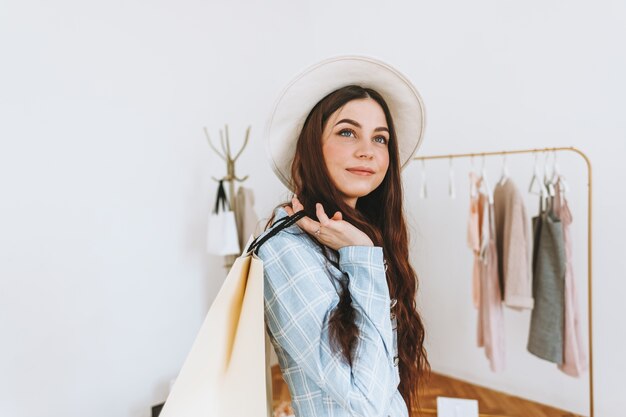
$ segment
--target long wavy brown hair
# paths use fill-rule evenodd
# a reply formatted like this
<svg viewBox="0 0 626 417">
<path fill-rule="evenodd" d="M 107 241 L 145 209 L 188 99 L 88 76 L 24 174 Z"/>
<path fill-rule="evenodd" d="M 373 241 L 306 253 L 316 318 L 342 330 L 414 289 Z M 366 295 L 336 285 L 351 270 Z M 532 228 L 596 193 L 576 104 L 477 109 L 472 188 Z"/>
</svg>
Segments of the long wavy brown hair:
<svg viewBox="0 0 626 417">
<path fill-rule="evenodd" d="M 308 115 L 299 136 L 291 171 L 292 189 L 304 207 L 307 216 L 316 220 L 315 205 L 319 201 L 330 216 L 338 210 L 342 213 L 343 219 L 367 234 L 376 246 L 382 247 L 387 261 L 387 280 L 390 296 L 398 301 L 396 308 L 398 340 L 400 383 L 399 389 L 410 412 L 418 406 L 418 388 L 423 376 L 428 374 L 430 369 L 424 344 L 425 332 L 423 323 L 416 307 L 416 296 L 418 288 L 418 277 L 409 262 L 408 236 L 403 209 L 403 195 L 397 139 L 391 114 L 385 101 L 379 93 L 369 88 L 351 85 L 332 92 L 317 103 Z M 389 168 L 381 184 L 368 195 L 358 198 L 355 209 L 347 205 L 331 179 L 324 161 L 322 149 L 322 135 L 326 122 L 333 113 L 351 100 L 370 98 L 376 101 L 384 111 L 389 131 L 388 149 L 389 153 Z M 341 350 L 345 360 L 351 364 L 353 351 L 357 340 L 358 329 L 354 321 L 355 315 L 347 285 L 340 295 L 339 303 L 330 315 L 329 324 L 330 335 L 335 348 Z"/>
</svg>

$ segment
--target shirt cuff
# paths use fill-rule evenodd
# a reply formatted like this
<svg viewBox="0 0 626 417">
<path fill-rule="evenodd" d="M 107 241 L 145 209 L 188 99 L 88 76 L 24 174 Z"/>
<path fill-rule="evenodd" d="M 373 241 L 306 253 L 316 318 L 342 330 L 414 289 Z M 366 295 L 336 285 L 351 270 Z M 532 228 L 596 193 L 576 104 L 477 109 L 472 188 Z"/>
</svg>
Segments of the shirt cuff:
<svg viewBox="0 0 626 417">
<path fill-rule="evenodd" d="M 361 265 L 374 266 L 378 265 L 383 266 L 383 251 L 382 247 L 374 246 L 346 246 L 338 249 L 339 257 L 339 262 L 340 266 L 349 265 Z"/>
</svg>

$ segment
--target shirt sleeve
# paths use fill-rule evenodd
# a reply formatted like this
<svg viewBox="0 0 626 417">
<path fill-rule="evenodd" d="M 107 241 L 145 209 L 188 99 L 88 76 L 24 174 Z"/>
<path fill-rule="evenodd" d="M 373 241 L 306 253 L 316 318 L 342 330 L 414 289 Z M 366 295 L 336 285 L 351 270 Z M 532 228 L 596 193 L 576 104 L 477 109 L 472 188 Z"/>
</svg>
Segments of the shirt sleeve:
<svg viewBox="0 0 626 417">
<path fill-rule="evenodd" d="M 258 255 L 264 262 L 265 284 L 265 310 L 267 327 L 276 341 L 298 364 L 307 376 L 353 416 L 373 417 L 386 415 L 399 382 L 398 370 L 393 351 L 393 334 L 390 318 L 390 302 L 383 262 L 382 247 L 353 246 L 341 248 L 339 252 L 339 268 L 349 279 L 348 287 L 355 310 L 355 319 L 359 332 L 351 367 L 344 359 L 341 351 L 335 351 L 331 346 L 329 335 L 329 317 L 339 300 L 329 272 L 320 254 L 301 240 L 276 236 L 261 247 Z"/>
</svg>

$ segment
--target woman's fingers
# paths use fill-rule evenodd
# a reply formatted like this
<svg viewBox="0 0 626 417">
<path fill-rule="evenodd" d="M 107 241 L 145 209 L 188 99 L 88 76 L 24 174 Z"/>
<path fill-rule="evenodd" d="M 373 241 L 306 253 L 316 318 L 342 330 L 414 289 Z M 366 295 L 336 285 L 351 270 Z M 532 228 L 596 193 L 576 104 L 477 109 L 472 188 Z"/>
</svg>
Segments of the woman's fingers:
<svg viewBox="0 0 626 417">
<path fill-rule="evenodd" d="M 298 198 L 294 194 L 294 196 L 292 199 L 292 205 L 294 209 L 295 213 L 304 209 L 303 205 L 299 202 Z"/>
<path fill-rule="evenodd" d="M 343 218 L 342 213 L 338 211 L 333 214 L 332 218 L 329 219 L 321 203 L 316 203 L 316 214 L 319 222 L 312 219 L 306 216 L 299 220 L 297 223 L 304 231 L 318 238 L 317 232 L 319 231 L 321 226 L 328 226 L 331 220 L 336 221 L 341 221 Z M 302 211 L 304 208 L 296 196 L 294 195 L 291 201 L 291 207 L 286 207 L 285 209 L 289 215 Z"/>
<path fill-rule="evenodd" d="M 294 207 L 296 210 L 297 211 L 304 210 L 304 207 L 296 195 L 295 197 L 295 194 L 291 200 L 294 205 Z"/>
<path fill-rule="evenodd" d="M 321 203 L 316 203 L 316 213 L 319 220 L 322 226 L 324 226 L 328 224 L 329 220 L 328 216 L 327 216 Z"/>
<path fill-rule="evenodd" d="M 297 223 L 302 229 L 310 234 L 315 235 L 317 231 L 321 227 L 319 223 L 313 220 L 308 217 L 303 217 L 302 219 L 297 222 Z"/>
<path fill-rule="evenodd" d="M 297 223 L 300 228 L 314 238 L 325 245 L 336 250 L 349 245 L 356 246 L 373 246 L 373 242 L 366 234 L 359 230 L 349 223 L 343 221 L 343 216 L 341 212 L 337 211 L 329 218 L 322 204 L 318 202 L 315 206 L 317 221 L 307 216 L 303 216 Z M 291 202 L 291 206 L 285 206 L 286 211 L 289 216 L 304 210 L 303 206 L 294 194 Z"/>
<path fill-rule="evenodd" d="M 320 224 L 316 221 L 306 216 L 295 223 L 301 228 L 309 233 L 314 235 L 317 230 L 319 230 Z M 303 206 L 297 198 L 298 197 L 294 195 L 292 199 L 292 208 L 286 209 L 286 210 L 289 215 L 302 211 L 304 208 Z"/>
<path fill-rule="evenodd" d="M 298 197 L 294 195 L 291 200 L 293 209 L 291 214 L 288 212 L 289 215 L 296 213 L 303 210 L 304 208 L 297 198 Z M 295 224 L 298 224 L 303 230 L 307 231 L 313 226 L 308 222 L 309 218 L 305 217 L 301 219 Z"/>
</svg>

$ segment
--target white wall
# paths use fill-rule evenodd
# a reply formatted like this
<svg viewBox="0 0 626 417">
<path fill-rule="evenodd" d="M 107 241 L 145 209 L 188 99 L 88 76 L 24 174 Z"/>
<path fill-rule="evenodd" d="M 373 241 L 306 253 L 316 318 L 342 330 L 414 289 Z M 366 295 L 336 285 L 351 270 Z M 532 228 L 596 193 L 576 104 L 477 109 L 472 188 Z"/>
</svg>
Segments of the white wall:
<svg viewBox="0 0 626 417">
<path fill-rule="evenodd" d="M 262 135 L 265 116 L 280 87 L 298 71 L 319 59 L 339 53 L 363 53 L 389 60 L 413 79 L 427 104 L 428 126 L 422 154 L 575 145 L 588 152 L 594 165 L 594 274 L 594 340 L 596 416 L 621 416 L 620 394 L 626 362 L 621 352 L 625 338 L 620 318 L 626 314 L 620 295 L 625 292 L 626 253 L 620 239 L 626 232 L 626 222 L 618 215 L 626 209 L 620 181 L 626 146 L 624 107 L 626 61 L 619 40 L 626 36 L 626 5 L 614 1 L 582 2 L 502 2 L 398 2 L 383 8 L 380 2 L 271 2 L 271 7 L 256 3 L 212 2 L 56 3 L 4 1 L 0 10 L 0 115 L 0 232 L 0 416 L 149 416 L 149 407 L 163 399 L 224 276 L 221 259 L 203 253 L 207 211 L 216 188 L 210 177 L 224 174 L 220 159 L 210 153 L 201 130 L 206 124 L 215 138 L 222 123 L 229 122 L 234 143 L 251 123 L 252 139 L 237 168 L 256 192 L 258 213 L 265 216 L 285 193 L 265 162 Z M 577 392 L 581 387 L 518 349 L 526 318 L 507 312 L 508 371 L 496 378 L 488 372 L 483 354 L 471 345 L 475 325 L 467 294 L 471 258 L 464 246 L 466 161 L 458 161 L 459 200 L 446 199 L 446 162 L 428 164 L 431 198 L 422 202 L 417 198 L 418 164 L 406 168 L 407 200 L 415 244 L 413 261 L 422 281 L 421 303 L 429 329 L 429 349 L 434 368 L 448 372 L 450 340 L 469 344 L 457 360 L 468 365 L 456 374 L 500 389 L 513 389 L 521 377 L 528 394 L 566 407 L 561 390 L 541 389 L 548 382 Z M 562 156 L 562 166 L 575 188 L 572 195 L 577 254 L 584 256 L 584 165 L 573 156 Z M 532 167 L 531 157 L 509 158 L 515 180 L 525 187 Z M 439 324 L 465 309 L 468 313 L 457 334 L 447 334 Z M 448 305 L 449 316 L 439 317 L 432 300 Z M 585 260 L 578 259 L 577 278 L 584 280 Z M 585 401 L 568 399 L 566 408 L 579 409 Z M 499 160 L 489 160 L 490 172 L 499 173 Z M 511 374 L 517 369 L 532 370 L 526 377 Z"/>
</svg>

